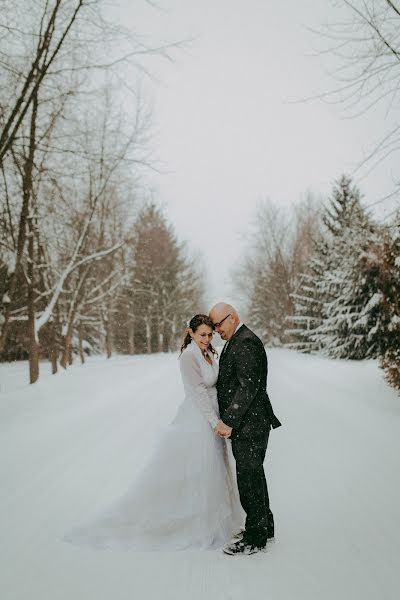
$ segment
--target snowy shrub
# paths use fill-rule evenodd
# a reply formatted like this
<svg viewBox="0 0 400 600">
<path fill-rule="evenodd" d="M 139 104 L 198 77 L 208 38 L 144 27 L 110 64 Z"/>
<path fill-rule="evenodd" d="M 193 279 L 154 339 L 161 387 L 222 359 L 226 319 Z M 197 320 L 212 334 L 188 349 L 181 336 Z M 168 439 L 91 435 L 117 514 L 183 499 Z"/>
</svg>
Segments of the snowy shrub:
<svg viewBox="0 0 400 600">
<path fill-rule="evenodd" d="M 381 358 L 380 365 L 385 371 L 385 377 L 389 384 L 400 391 L 400 348 L 394 348 L 387 351 L 385 355 Z"/>
</svg>

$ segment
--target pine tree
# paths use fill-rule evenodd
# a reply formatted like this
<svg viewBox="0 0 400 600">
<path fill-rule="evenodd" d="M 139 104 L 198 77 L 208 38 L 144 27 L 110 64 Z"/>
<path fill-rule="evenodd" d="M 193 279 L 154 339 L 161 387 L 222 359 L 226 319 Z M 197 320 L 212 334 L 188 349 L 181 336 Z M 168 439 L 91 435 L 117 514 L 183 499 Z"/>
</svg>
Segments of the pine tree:
<svg viewBox="0 0 400 600">
<path fill-rule="evenodd" d="M 132 354 L 138 352 L 166 352 L 176 347 L 178 338 L 183 330 L 188 318 L 200 308 L 202 291 L 201 278 L 192 262 L 187 258 L 184 245 L 179 243 L 173 229 L 156 203 L 148 203 L 142 208 L 133 227 L 129 248 L 126 252 L 125 261 L 126 282 L 120 292 L 118 300 L 116 343 L 118 350 Z"/>
<path fill-rule="evenodd" d="M 355 286 L 355 279 L 359 271 L 360 254 L 371 242 L 373 227 L 361 204 L 359 191 L 347 176 L 343 176 L 335 185 L 322 218 L 325 229 L 323 239 L 316 245 L 315 255 L 311 261 L 307 272 L 303 274 L 298 288 L 292 296 L 295 304 L 295 315 L 289 319 L 295 327 L 288 331 L 293 339 L 290 346 L 303 351 L 322 351 L 332 356 L 352 358 L 361 357 L 366 350 L 362 347 L 361 340 L 366 336 L 359 321 L 359 313 L 368 294 L 365 289 L 360 296 L 362 284 Z"/>
<path fill-rule="evenodd" d="M 294 306 L 294 314 L 287 317 L 286 322 L 291 324 L 291 328 L 286 328 L 286 334 L 291 340 L 287 346 L 302 352 L 309 352 L 321 350 L 318 344 L 312 337 L 311 334 L 322 322 L 322 309 L 323 305 L 321 288 L 324 277 L 326 261 L 327 247 L 325 240 L 322 240 L 315 244 L 315 255 L 310 261 L 308 270 L 301 275 L 298 287 L 295 292 L 291 294 Z"/>
<path fill-rule="evenodd" d="M 324 276 L 322 318 L 321 323 L 311 335 L 314 342 L 319 344 L 324 353 L 332 357 L 358 359 L 377 356 L 379 352 L 379 313 L 376 306 L 378 294 L 375 270 L 368 262 L 367 257 L 372 257 L 380 242 L 380 229 L 359 222 L 359 223 L 343 230 L 341 238 L 331 257 L 336 266 L 325 271 Z"/>
</svg>

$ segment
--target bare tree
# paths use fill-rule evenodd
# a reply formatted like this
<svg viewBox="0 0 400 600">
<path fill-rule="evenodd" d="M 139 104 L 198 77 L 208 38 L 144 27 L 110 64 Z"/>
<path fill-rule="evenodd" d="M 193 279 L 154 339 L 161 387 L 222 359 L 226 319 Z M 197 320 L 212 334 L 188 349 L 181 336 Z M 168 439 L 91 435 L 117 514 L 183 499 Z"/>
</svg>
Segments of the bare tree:
<svg viewBox="0 0 400 600">
<path fill-rule="evenodd" d="M 0 267 L 4 276 L 0 285 L 0 354 L 4 352 L 13 325 L 27 323 L 26 333 L 29 340 L 32 382 L 38 378 L 39 338 L 42 331 L 48 342 L 54 373 L 57 367 L 57 348 L 62 321 L 66 314 L 63 361 L 67 363 L 75 324 L 79 322 L 79 331 L 81 336 L 83 317 L 78 311 L 84 306 L 88 281 L 93 281 L 93 266 L 112 257 L 124 243 L 123 234 L 112 241 L 104 235 L 107 225 L 101 215 L 117 180 L 124 181 L 121 165 L 137 174 L 138 166 L 150 163 L 148 151 L 144 152 L 148 122 L 137 91 L 137 109 L 133 125 L 126 126 L 125 115 L 113 97 L 107 97 L 114 84 L 106 74 L 103 88 L 99 74 L 113 70 L 113 78 L 121 75 L 119 69 L 144 54 L 156 52 L 168 56 L 168 47 L 154 48 L 146 47 L 127 32 L 106 23 L 101 14 L 101 0 L 40 0 L 27 8 L 27 0 L 3 1 L 0 22 L 0 204 Z M 94 284 L 101 287 L 99 301 L 116 288 L 116 279 L 105 274 Z M 81 115 L 87 111 L 98 117 L 85 125 Z M 115 195 L 132 199 L 131 191 L 122 192 L 120 183 Z M 105 110 L 92 110 L 100 104 L 99 97 L 107 99 Z M 102 134 L 100 141 L 96 136 L 99 121 Z M 118 212 L 122 222 L 127 215 Z M 98 231 L 98 222 L 102 223 L 103 231 Z M 92 295 L 90 305 L 97 303 Z M 73 280 L 77 287 L 69 289 Z"/>
<path fill-rule="evenodd" d="M 0 341 L 0 353 L 4 350 L 10 328 L 10 317 L 21 272 L 28 232 L 28 218 L 32 194 L 25 193 L 21 202 L 15 202 L 10 193 L 10 173 L 15 156 L 21 160 L 21 150 L 27 138 L 28 125 L 32 108 L 37 101 L 46 107 L 40 114 L 49 116 L 51 112 L 58 123 L 59 138 L 56 145 L 54 134 L 51 140 L 53 154 L 56 150 L 64 157 L 75 150 L 69 140 L 66 148 L 66 131 L 62 132 L 60 121 L 65 120 L 67 130 L 73 120 L 77 120 L 86 101 L 97 102 L 92 90 L 97 91 L 102 73 L 110 73 L 109 87 L 128 79 L 125 75 L 135 67 L 143 56 L 156 53 L 170 59 L 170 50 L 180 44 L 158 46 L 148 45 L 127 30 L 106 21 L 103 16 L 104 0 L 39 0 L 33 3 L 26 0 L 2 0 L 0 22 L 0 168 L 5 193 L 7 209 L 6 220 L 12 243 L 6 248 L 13 256 L 7 260 L 12 266 L 7 292 L 8 301 L 4 304 Z M 49 138 L 45 134 L 43 124 L 35 153 L 48 150 Z M 58 102 L 59 108 L 54 111 L 54 102 L 63 98 L 67 103 Z M 73 105 L 76 112 L 68 111 L 68 105 Z M 141 115 L 137 115 L 138 123 L 142 121 Z M 133 166 L 136 159 L 131 157 Z"/>
<path fill-rule="evenodd" d="M 257 209 L 254 229 L 251 235 L 251 242 L 244 260 L 235 274 L 235 281 L 238 292 L 245 296 L 248 320 L 258 332 L 264 341 L 276 345 L 286 342 L 287 317 L 293 313 L 293 301 L 291 296 L 313 250 L 313 243 L 319 232 L 319 214 L 317 201 L 309 194 L 305 200 L 288 211 L 281 208 L 269 201 L 262 202 Z"/>
<path fill-rule="evenodd" d="M 31 33 L 31 37 L 37 40 L 33 50 L 33 55 L 30 53 L 26 68 L 18 72 L 7 56 L 2 53 L 2 63 L 8 71 L 13 71 L 18 77 L 19 83 L 14 91 L 13 100 L 7 107 L 3 107 L 2 114 L 2 126 L 0 134 L 0 165 L 11 149 L 19 130 L 30 108 L 34 103 L 40 88 L 62 48 L 79 14 L 88 3 L 83 0 L 67 3 L 60 0 L 56 0 L 52 3 L 48 2 L 42 3 L 42 12 L 37 14 L 38 20 L 36 31 Z M 2 30 L 15 39 L 15 29 L 10 21 L 1 23 Z M 4 15 L 13 14 L 10 2 Z"/>
<path fill-rule="evenodd" d="M 320 32 L 328 41 L 327 50 L 337 58 L 340 66 L 333 73 L 338 83 L 336 87 L 320 95 L 325 100 L 343 105 L 350 115 L 355 116 L 365 113 L 379 106 L 385 107 L 387 113 L 394 115 L 399 102 L 400 80 L 400 4 L 394 0 L 337 0 L 334 5 L 341 10 L 339 22 L 326 25 Z M 371 151 L 364 157 L 359 166 L 366 166 L 371 169 L 386 158 L 390 154 L 400 151 L 400 124 L 395 122 L 372 147 Z"/>
</svg>

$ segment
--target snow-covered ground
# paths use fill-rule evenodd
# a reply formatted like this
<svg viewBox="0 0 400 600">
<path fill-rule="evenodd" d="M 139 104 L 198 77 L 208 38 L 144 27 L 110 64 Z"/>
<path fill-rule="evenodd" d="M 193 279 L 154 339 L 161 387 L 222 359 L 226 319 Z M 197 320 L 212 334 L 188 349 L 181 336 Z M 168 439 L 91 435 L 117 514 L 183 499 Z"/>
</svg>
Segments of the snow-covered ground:
<svg viewBox="0 0 400 600">
<path fill-rule="evenodd" d="M 161 355 L 91 359 L 84 367 L 78 365 L 53 377 L 47 365 L 42 365 L 42 379 L 33 386 L 26 385 L 27 364 L 0 365 L 0 599 L 5 600 L 183 600 L 357 600 L 397 600 L 400 593 L 400 397 L 385 384 L 375 362 L 338 362 L 279 350 L 269 350 L 269 389 L 274 408 L 284 426 L 271 434 L 266 462 L 272 507 L 275 514 L 277 542 L 269 545 L 268 552 L 247 557 L 228 557 L 219 552 L 143 553 L 79 548 L 62 542 L 63 533 L 108 505 L 127 488 L 150 453 L 159 431 L 172 417 L 183 396 L 176 355 Z"/>
</svg>

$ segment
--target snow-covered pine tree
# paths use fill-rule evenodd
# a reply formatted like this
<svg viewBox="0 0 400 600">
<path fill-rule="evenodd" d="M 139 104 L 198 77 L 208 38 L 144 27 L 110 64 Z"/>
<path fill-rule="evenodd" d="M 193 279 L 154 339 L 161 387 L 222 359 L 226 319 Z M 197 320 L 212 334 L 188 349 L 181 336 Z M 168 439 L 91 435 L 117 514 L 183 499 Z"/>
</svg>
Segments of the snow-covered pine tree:
<svg viewBox="0 0 400 600">
<path fill-rule="evenodd" d="M 335 357 L 353 359 L 374 358 L 385 355 L 390 348 L 397 347 L 398 340 L 394 343 L 396 335 L 394 328 L 397 322 L 399 282 L 395 264 L 395 258 L 398 252 L 398 242 L 390 234 L 390 228 L 379 226 L 366 214 L 359 201 L 353 204 L 352 221 L 341 229 L 329 229 L 334 232 L 335 244 L 332 248 L 331 260 L 334 267 L 325 272 L 325 285 L 327 293 L 323 303 L 322 322 L 312 335 L 314 341 L 319 342 L 326 354 Z"/>
<path fill-rule="evenodd" d="M 374 269 L 370 269 L 366 257 L 375 255 L 382 241 L 382 229 L 375 225 L 362 206 L 360 199 L 360 193 L 348 177 L 343 176 L 334 189 L 330 205 L 324 216 L 324 223 L 330 236 L 328 241 L 329 253 L 325 272 L 319 286 L 322 297 L 322 316 L 321 323 L 311 334 L 312 341 L 327 355 L 338 358 L 359 359 L 378 356 L 380 347 L 379 336 L 379 324 L 380 314 L 377 305 L 377 281 Z"/>
<path fill-rule="evenodd" d="M 309 270 L 303 274 L 299 287 L 292 296 L 295 303 L 295 315 L 289 319 L 295 327 L 289 331 L 293 340 L 290 346 L 303 351 L 322 351 L 327 354 L 344 358 L 359 357 L 366 352 L 361 341 L 367 336 L 360 321 L 354 326 L 359 319 L 359 313 L 365 303 L 365 297 L 369 301 L 368 290 L 362 289 L 362 281 L 355 285 L 359 272 L 360 252 L 368 247 L 374 234 L 374 228 L 362 206 L 358 189 L 347 176 L 343 175 L 335 185 L 322 218 L 325 229 L 323 239 L 316 245 L 314 258 L 310 261 Z"/>
<path fill-rule="evenodd" d="M 354 359 L 378 356 L 380 347 L 379 330 L 380 319 L 377 265 L 379 266 L 380 230 L 371 225 L 363 228 L 356 226 L 347 228 L 334 251 L 335 268 L 325 271 L 325 295 L 322 311 L 322 322 L 312 334 L 313 340 L 319 343 L 324 353 L 332 357 Z M 374 261 L 373 267 L 370 261 Z"/>
<path fill-rule="evenodd" d="M 311 337 L 311 332 L 322 323 L 322 298 L 320 288 L 325 270 L 326 261 L 327 245 L 326 240 L 321 240 L 315 244 L 315 254 L 310 261 L 308 270 L 301 275 L 298 287 L 295 292 L 291 294 L 294 307 L 294 314 L 287 317 L 286 322 L 290 324 L 290 328 L 286 328 L 285 333 L 291 341 L 286 345 L 301 352 L 311 352 L 321 350 Z"/>
</svg>

